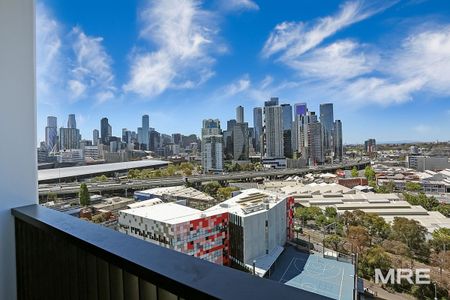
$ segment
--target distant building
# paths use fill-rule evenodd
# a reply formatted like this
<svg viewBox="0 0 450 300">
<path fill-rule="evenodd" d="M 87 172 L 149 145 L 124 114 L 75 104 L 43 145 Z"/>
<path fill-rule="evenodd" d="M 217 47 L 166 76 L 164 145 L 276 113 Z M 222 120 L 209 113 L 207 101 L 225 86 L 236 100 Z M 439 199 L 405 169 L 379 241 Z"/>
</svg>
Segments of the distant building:
<svg viewBox="0 0 450 300">
<path fill-rule="evenodd" d="M 84 163 L 84 159 L 83 150 L 81 149 L 72 149 L 68 150 L 60 151 L 56 157 L 57 157 L 57 162 L 60 163 Z M 72 129 L 74 128 L 69 128 Z"/>
<path fill-rule="evenodd" d="M 204 173 L 213 172 L 223 172 L 223 135 L 207 135 L 202 138 L 202 164 Z"/>
<path fill-rule="evenodd" d="M 101 137 L 101 143 L 105 145 L 108 144 L 109 144 L 109 138 L 111 135 L 111 131 L 110 126 L 108 120 L 109 119 L 105 117 L 101 119 L 100 129 Z"/>
<path fill-rule="evenodd" d="M 77 149 L 81 148 L 79 143 L 81 138 L 80 134 L 79 129 L 73 128 L 60 128 L 59 141 L 59 149 L 62 150 Z"/>
<path fill-rule="evenodd" d="M 278 104 L 278 98 L 271 98 L 271 100 L 265 102 L 264 111 L 264 148 L 265 146 L 264 156 L 267 158 L 284 158 L 283 126 L 282 115 L 282 108 Z"/>
<path fill-rule="evenodd" d="M 439 170 L 443 170 L 449 168 L 450 168 L 449 158 L 447 157 L 441 157 L 419 156 L 407 156 L 406 159 L 406 167 L 414 169 L 422 172 L 426 170 L 433 170 L 431 171 Z"/>
<path fill-rule="evenodd" d="M 244 108 L 242 106 L 238 106 L 236 109 L 236 121 L 239 125 L 239 123 L 243 123 L 244 121 Z"/>
<path fill-rule="evenodd" d="M 149 148 L 149 116 L 147 115 L 143 115 L 142 118 L 142 144 L 143 144 L 145 148 L 142 150 L 148 150 Z"/>
<path fill-rule="evenodd" d="M 293 154 L 292 143 L 292 129 L 293 121 L 292 106 L 289 104 L 281 104 L 282 110 L 283 133 L 284 151 L 284 156 L 290 158 L 292 158 Z"/>
<path fill-rule="evenodd" d="M 204 173 L 210 172 L 223 171 L 223 139 L 222 132 L 220 126 L 220 121 L 217 119 L 207 119 L 203 120 L 202 135 L 202 164 Z"/>
<path fill-rule="evenodd" d="M 248 123 L 244 122 L 245 123 L 237 123 L 234 128 L 232 135 L 233 139 L 233 159 L 236 160 L 248 160 L 249 158 L 249 132 Z"/>
<path fill-rule="evenodd" d="M 94 146 L 98 146 L 99 142 L 99 131 L 96 129 L 94 129 L 93 132 L 93 144 Z"/>
<path fill-rule="evenodd" d="M 309 143 L 310 155 L 309 157 L 310 163 L 309 165 L 323 164 L 325 162 L 324 149 L 324 139 L 325 137 L 323 125 L 319 122 L 315 122 L 310 124 L 309 123 L 308 135 L 309 135 L 308 139 Z"/>
<path fill-rule="evenodd" d="M 73 114 L 69 114 L 67 126 L 67 128 L 71 128 L 75 129 L 77 128 L 76 123 L 75 115 Z"/>
<path fill-rule="evenodd" d="M 343 155 L 343 144 L 342 127 L 342 123 L 339 119 L 334 122 L 334 139 L 333 137 L 334 145 L 334 158 L 340 161 L 342 161 Z"/>
<path fill-rule="evenodd" d="M 255 149 L 257 153 L 261 153 L 262 151 L 263 128 L 263 109 L 260 107 L 255 107 L 253 110 L 253 122 L 255 145 Z"/>
<path fill-rule="evenodd" d="M 90 158 L 94 160 L 97 160 L 99 157 L 99 151 L 98 146 L 85 146 L 83 150 L 84 150 L 84 157 L 85 159 Z"/>
<path fill-rule="evenodd" d="M 320 123 L 322 124 L 323 128 L 323 134 L 324 150 L 328 155 L 333 149 L 334 124 L 334 119 L 333 104 L 331 103 L 323 103 L 325 104 L 320 104 Z"/>
<path fill-rule="evenodd" d="M 375 153 L 377 151 L 376 144 L 376 140 L 374 139 L 369 139 L 365 141 L 365 152 L 368 154 Z"/>
<path fill-rule="evenodd" d="M 57 146 L 58 133 L 57 130 L 57 118 L 52 116 L 48 116 L 47 119 L 47 125 L 45 129 L 45 143 L 48 150 L 48 151 L 52 151 L 56 150 Z"/>
<path fill-rule="evenodd" d="M 181 146 L 182 144 L 182 135 L 179 133 L 175 133 L 173 134 L 172 135 L 172 140 L 175 145 L 177 145 Z"/>
</svg>

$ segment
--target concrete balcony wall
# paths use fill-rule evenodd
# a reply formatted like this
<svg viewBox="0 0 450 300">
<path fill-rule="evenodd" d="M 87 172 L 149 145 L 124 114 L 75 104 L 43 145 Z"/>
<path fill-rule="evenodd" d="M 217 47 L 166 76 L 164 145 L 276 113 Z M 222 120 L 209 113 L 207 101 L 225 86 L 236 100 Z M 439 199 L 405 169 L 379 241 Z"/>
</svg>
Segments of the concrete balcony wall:
<svg viewBox="0 0 450 300">
<path fill-rule="evenodd" d="M 0 135 L 2 139 L 0 145 L 0 260 L 0 299 L 16 299 L 16 291 L 14 223 L 10 208 L 37 203 L 37 163 L 36 140 L 36 110 L 35 87 L 35 7 L 34 0 L 0 0 Z"/>
</svg>

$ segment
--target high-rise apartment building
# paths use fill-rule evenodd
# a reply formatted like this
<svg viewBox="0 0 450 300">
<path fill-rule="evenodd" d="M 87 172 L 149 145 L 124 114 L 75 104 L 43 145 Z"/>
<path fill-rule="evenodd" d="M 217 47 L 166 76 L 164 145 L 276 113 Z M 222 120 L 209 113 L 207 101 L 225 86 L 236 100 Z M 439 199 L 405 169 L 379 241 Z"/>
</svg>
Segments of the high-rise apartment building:
<svg viewBox="0 0 450 300">
<path fill-rule="evenodd" d="M 322 164 L 325 162 L 324 149 L 324 130 L 323 125 L 319 122 L 314 122 L 309 124 L 308 135 L 310 153 L 309 158 L 309 165 L 313 165 Z"/>
<path fill-rule="evenodd" d="M 244 121 L 244 108 L 242 106 L 238 106 L 236 109 L 236 122 L 239 123 L 243 123 Z"/>
<path fill-rule="evenodd" d="M 235 126 L 232 134 L 233 138 L 233 159 L 236 160 L 248 160 L 249 156 L 249 132 L 248 123 L 246 122 L 240 123 L 238 122 Z"/>
<path fill-rule="evenodd" d="M 57 118 L 53 116 L 48 116 L 47 119 L 47 125 L 45 129 L 45 144 L 48 151 L 51 151 L 56 150 L 58 136 L 57 129 Z"/>
<path fill-rule="evenodd" d="M 93 144 L 94 146 L 98 146 L 99 142 L 99 131 L 96 129 L 94 129 L 93 132 Z"/>
<path fill-rule="evenodd" d="M 204 173 L 215 172 L 221 172 L 223 169 L 223 135 L 208 135 L 203 137 L 202 142 L 203 146 L 202 151 L 202 159 L 203 165 L 202 163 Z"/>
<path fill-rule="evenodd" d="M 210 172 L 223 171 L 223 139 L 222 132 L 220 126 L 220 121 L 217 119 L 203 119 L 202 136 L 202 161 L 203 171 L 206 173 Z"/>
<path fill-rule="evenodd" d="M 176 145 L 182 145 L 182 135 L 179 133 L 175 133 L 173 134 L 172 135 L 172 142 Z"/>
<path fill-rule="evenodd" d="M 333 137 L 334 145 L 334 158 L 340 161 L 342 161 L 343 155 L 343 144 L 342 127 L 342 123 L 339 119 L 334 122 L 334 139 Z"/>
<path fill-rule="evenodd" d="M 263 113 L 262 115 L 263 109 L 260 107 L 255 107 L 253 110 L 253 116 L 254 138 L 255 143 L 254 147 L 256 151 L 256 152 L 261 153 L 262 151 L 262 147 L 263 127 Z"/>
<path fill-rule="evenodd" d="M 108 118 L 105 117 L 101 119 L 100 129 L 101 139 L 101 143 L 105 145 L 109 143 L 109 138 L 111 135 L 110 124 L 109 126 Z"/>
<path fill-rule="evenodd" d="M 283 158 L 284 156 L 283 128 L 282 113 L 282 107 L 278 105 L 278 98 L 271 98 L 271 100 L 265 102 L 264 110 L 264 156 L 267 158 Z"/>
<path fill-rule="evenodd" d="M 149 148 L 149 116 L 147 115 L 143 115 L 142 118 L 142 143 L 145 148 L 144 150 L 148 150 Z"/>
<path fill-rule="evenodd" d="M 292 106 L 289 104 L 281 104 L 282 109 L 283 129 L 284 152 L 284 157 L 292 158 L 293 153 L 292 142 L 292 127 L 293 123 Z"/>
<path fill-rule="evenodd" d="M 61 127 L 59 133 L 59 149 L 62 150 L 78 149 L 80 148 L 80 144 L 79 143 L 81 138 L 80 134 L 79 129 L 73 128 L 65 128 Z"/>
<path fill-rule="evenodd" d="M 67 128 L 71 128 L 75 129 L 77 128 L 76 123 L 75 114 L 69 114 L 67 126 Z"/>
<path fill-rule="evenodd" d="M 334 123 L 333 104 L 331 103 L 323 103 L 325 104 L 320 104 L 320 123 L 322 124 L 324 131 L 324 143 L 325 151 L 329 154 L 333 149 L 333 139 Z"/>
<path fill-rule="evenodd" d="M 376 140 L 374 139 L 369 139 L 365 141 L 365 152 L 369 154 L 373 153 L 377 151 L 376 148 Z"/>
</svg>

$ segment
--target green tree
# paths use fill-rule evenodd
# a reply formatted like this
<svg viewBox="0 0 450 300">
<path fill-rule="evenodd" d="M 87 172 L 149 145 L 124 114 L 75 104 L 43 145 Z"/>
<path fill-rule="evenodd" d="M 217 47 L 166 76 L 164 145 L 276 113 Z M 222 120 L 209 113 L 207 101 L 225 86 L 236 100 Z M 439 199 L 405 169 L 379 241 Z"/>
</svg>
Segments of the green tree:
<svg viewBox="0 0 450 300">
<path fill-rule="evenodd" d="M 97 181 L 104 182 L 108 180 L 108 177 L 107 176 L 103 174 L 103 175 L 95 177 L 96 182 Z"/>
<path fill-rule="evenodd" d="M 432 237 L 431 244 L 435 250 L 435 251 L 439 252 L 445 249 L 450 251 L 450 228 L 439 228 L 432 233 Z"/>
<path fill-rule="evenodd" d="M 351 176 L 354 177 L 358 177 L 359 175 L 358 168 L 357 170 L 356 166 L 354 166 L 351 171 Z"/>
<path fill-rule="evenodd" d="M 439 212 L 445 216 L 448 217 L 450 217 L 450 204 L 440 204 L 434 209 Z"/>
<path fill-rule="evenodd" d="M 375 214 L 370 213 L 362 215 L 362 225 L 368 230 L 370 242 L 370 245 L 375 242 L 377 243 L 383 241 L 389 236 L 390 232 L 390 225 L 381 217 Z"/>
<path fill-rule="evenodd" d="M 80 186 L 79 199 L 80 197 L 80 203 L 82 206 L 86 206 L 90 205 L 90 196 L 87 185 L 84 183 L 83 182 Z"/>
<path fill-rule="evenodd" d="M 233 190 L 234 191 L 240 190 L 236 187 L 219 187 L 217 191 L 217 198 L 220 200 L 225 200 L 231 198 Z"/>
<path fill-rule="evenodd" d="M 368 246 L 369 242 L 368 232 L 367 229 L 361 226 L 351 226 L 348 228 L 347 239 L 348 241 L 352 247 L 352 252 L 355 252 L 360 253 L 364 248 L 364 247 Z"/>
<path fill-rule="evenodd" d="M 375 174 L 376 176 L 375 172 L 371 166 L 366 166 L 364 173 L 366 178 L 369 180 L 367 181 L 373 181 L 375 178 Z"/>
<path fill-rule="evenodd" d="M 407 219 L 402 217 L 395 217 L 393 223 L 391 227 L 391 231 L 390 238 L 404 243 L 408 246 L 409 250 L 420 258 L 427 259 L 429 255 L 429 249 L 426 240 L 427 229 L 421 225 L 418 221 L 414 220 Z"/>
<path fill-rule="evenodd" d="M 332 249 L 335 251 L 339 251 L 344 241 L 343 240 L 339 235 L 333 234 L 331 235 L 327 235 L 324 239 L 324 246 Z"/>
<path fill-rule="evenodd" d="M 370 279 L 374 278 L 375 269 L 380 269 L 384 275 L 391 267 L 393 265 L 389 256 L 383 248 L 379 246 L 375 246 L 364 251 L 360 257 L 358 266 L 359 268 L 359 275 L 365 278 L 370 278 Z"/>
<path fill-rule="evenodd" d="M 57 194 L 52 192 L 49 192 L 47 196 L 47 201 L 56 201 L 57 199 Z"/>
<path fill-rule="evenodd" d="M 295 217 L 300 220 L 301 220 L 303 225 L 306 225 L 306 222 L 310 220 L 315 220 L 319 215 L 323 215 L 323 214 L 322 210 L 318 207 L 317 207 L 311 206 L 313 207 L 305 207 L 297 208 L 295 211 Z"/>
<path fill-rule="evenodd" d="M 406 182 L 405 187 L 406 190 L 408 191 L 412 191 L 417 192 L 422 190 L 422 185 L 420 183 L 414 182 Z"/>
<path fill-rule="evenodd" d="M 216 198 L 218 197 L 217 194 L 218 189 L 222 186 L 216 181 L 212 181 L 214 182 L 209 182 L 202 187 L 204 192 L 213 197 Z"/>
<path fill-rule="evenodd" d="M 377 188 L 376 191 L 378 193 L 393 193 L 395 189 L 395 183 L 393 181 L 389 181 L 389 182 L 382 185 Z"/>
<path fill-rule="evenodd" d="M 328 218 L 336 218 L 337 216 L 337 211 L 335 207 L 332 207 L 330 206 L 325 208 L 325 216 Z"/>
</svg>

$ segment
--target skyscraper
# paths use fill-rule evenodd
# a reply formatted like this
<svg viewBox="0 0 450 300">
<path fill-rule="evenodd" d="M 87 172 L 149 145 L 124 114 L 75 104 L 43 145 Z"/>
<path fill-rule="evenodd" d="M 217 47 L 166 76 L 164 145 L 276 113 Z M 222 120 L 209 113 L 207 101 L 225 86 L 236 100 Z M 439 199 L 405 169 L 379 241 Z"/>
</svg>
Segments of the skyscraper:
<svg viewBox="0 0 450 300">
<path fill-rule="evenodd" d="M 238 106 L 236 109 L 236 122 L 239 123 L 243 123 L 244 121 L 244 108 L 242 106 Z"/>
<path fill-rule="evenodd" d="M 248 123 L 246 122 L 240 123 L 238 122 L 235 126 L 232 134 L 233 138 L 233 159 L 236 160 L 248 160 L 249 156 L 249 134 Z"/>
<path fill-rule="evenodd" d="M 75 115 L 73 114 L 69 114 L 67 126 L 67 128 L 77 128 L 76 126 L 76 122 Z"/>
<path fill-rule="evenodd" d="M 281 104 L 282 109 L 283 129 L 284 152 L 284 157 L 292 158 L 293 151 L 292 146 L 292 127 L 293 123 L 292 118 L 292 106 L 289 104 Z"/>
<path fill-rule="evenodd" d="M 331 103 L 323 103 L 325 104 L 320 104 L 320 123 L 322 124 L 324 131 L 324 143 L 325 151 L 329 152 L 334 149 L 333 148 L 333 137 L 334 125 L 333 104 Z"/>
<path fill-rule="evenodd" d="M 101 119 L 100 129 L 101 137 L 101 143 L 105 145 L 108 144 L 109 140 L 109 126 L 108 118 L 105 117 Z"/>
<path fill-rule="evenodd" d="M 54 146 L 57 146 L 57 118 L 53 116 L 48 116 L 47 119 L 47 125 L 45 129 L 45 143 L 48 151 L 56 150 Z"/>
<path fill-rule="evenodd" d="M 342 161 L 343 155 L 343 144 L 342 127 L 342 123 L 339 119 L 334 122 L 334 140 L 333 138 L 334 144 L 334 158 L 340 160 L 338 161 Z"/>
<path fill-rule="evenodd" d="M 321 122 L 314 122 L 309 124 L 308 134 L 310 154 L 309 159 L 310 160 L 309 165 L 313 165 L 320 164 L 324 163 L 325 159 L 324 154 L 324 146 L 323 148 L 324 142 L 323 140 L 324 136 L 324 130 L 323 126 Z"/>
<path fill-rule="evenodd" d="M 142 118 L 142 143 L 144 146 L 146 151 L 147 150 L 149 149 L 149 116 L 147 115 L 143 115 Z"/>
<path fill-rule="evenodd" d="M 282 110 L 283 126 L 283 130 L 291 130 L 292 126 L 292 122 L 293 118 L 292 113 L 292 106 L 289 104 L 281 104 Z"/>
<path fill-rule="evenodd" d="M 79 129 L 73 128 L 65 128 L 61 127 L 60 129 L 59 138 L 59 143 L 60 141 L 59 148 L 61 150 L 77 149 L 81 148 L 79 143 L 81 138 L 80 134 Z"/>
<path fill-rule="evenodd" d="M 204 173 L 219 171 L 223 171 L 223 138 L 220 126 L 220 121 L 217 119 L 203 119 L 202 136 L 202 165 Z"/>
<path fill-rule="evenodd" d="M 98 146 L 99 142 L 99 131 L 96 129 L 94 129 L 93 132 L 93 144 L 94 146 Z"/>
<path fill-rule="evenodd" d="M 264 111 L 264 145 L 265 149 L 264 154 L 266 158 L 284 158 L 283 126 L 282 117 L 282 107 L 278 105 L 278 98 L 271 98 L 271 100 L 265 102 Z"/>
<path fill-rule="evenodd" d="M 208 135 L 203 138 L 202 141 L 203 146 L 202 151 L 202 159 L 203 165 L 202 163 L 204 173 L 213 172 L 221 172 L 223 169 L 223 140 L 222 135 Z"/>
<path fill-rule="evenodd" d="M 305 103 L 296 103 L 294 106 L 294 116 L 297 116 L 306 115 L 307 111 L 307 104 Z M 295 120 L 295 117 L 294 118 Z"/>
<path fill-rule="evenodd" d="M 255 142 L 255 148 L 256 152 L 261 153 L 262 138 L 263 132 L 263 114 L 262 116 L 263 109 L 260 107 L 255 107 L 253 110 L 253 120 L 254 134 L 255 134 L 254 138 Z"/>
</svg>

